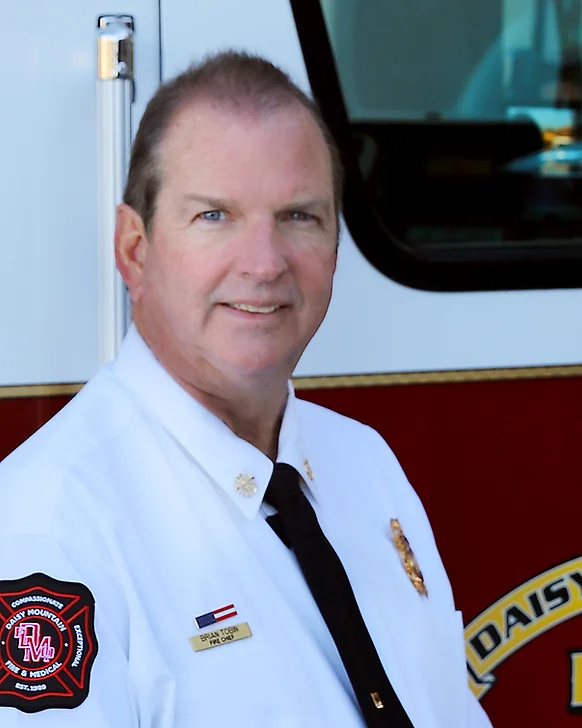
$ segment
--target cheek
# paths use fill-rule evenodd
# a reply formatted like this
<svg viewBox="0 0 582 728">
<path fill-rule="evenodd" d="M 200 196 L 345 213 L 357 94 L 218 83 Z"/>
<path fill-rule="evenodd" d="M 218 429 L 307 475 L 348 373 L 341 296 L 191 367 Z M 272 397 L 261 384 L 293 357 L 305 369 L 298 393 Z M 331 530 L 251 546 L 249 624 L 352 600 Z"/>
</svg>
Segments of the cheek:
<svg viewBox="0 0 582 728">
<path fill-rule="evenodd" d="M 336 255 L 331 253 L 323 257 L 318 256 L 306 262 L 303 268 L 303 286 L 304 294 L 309 297 L 312 301 L 319 301 L 322 305 L 326 305 L 331 295 L 333 279 L 335 268 Z"/>
<path fill-rule="evenodd" d="M 172 256 L 168 254 L 154 255 L 148 257 L 144 271 L 142 286 L 142 293 L 144 305 L 168 313 L 173 309 L 180 307 L 184 298 L 184 293 L 187 288 L 186 284 L 187 278 L 184 265 L 179 256 Z"/>
<path fill-rule="evenodd" d="M 178 325 L 181 321 L 192 321 L 201 316 L 205 316 L 220 276 L 221 261 L 212 260 L 212 256 L 204 256 L 186 246 L 173 248 L 167 248 L 161 253 L 150 258 L 147 273 L 144 277 L 143 296 L 150 302 L 150 306 L 155 306 L 164 311 L 167 318 L 174 319 Z"/>
</svg>

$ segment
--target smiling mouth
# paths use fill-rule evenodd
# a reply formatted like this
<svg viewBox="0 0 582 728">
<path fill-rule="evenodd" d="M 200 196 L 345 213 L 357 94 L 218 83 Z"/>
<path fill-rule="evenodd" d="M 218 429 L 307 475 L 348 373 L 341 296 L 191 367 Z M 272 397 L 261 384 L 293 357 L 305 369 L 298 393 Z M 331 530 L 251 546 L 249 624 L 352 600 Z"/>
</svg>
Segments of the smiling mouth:
<svg viewBox="0 0 582 728">
<path fill-rule="evenodd" d="M 229 307 L 234 309 L 251 313 L 260 314 L 267 314 L 272 313 L 282 307 L 280 305 L 262 306 L 254 306 L 249 304 L 235 303 L 232 304 L 225 304 Z"/>
</svg>

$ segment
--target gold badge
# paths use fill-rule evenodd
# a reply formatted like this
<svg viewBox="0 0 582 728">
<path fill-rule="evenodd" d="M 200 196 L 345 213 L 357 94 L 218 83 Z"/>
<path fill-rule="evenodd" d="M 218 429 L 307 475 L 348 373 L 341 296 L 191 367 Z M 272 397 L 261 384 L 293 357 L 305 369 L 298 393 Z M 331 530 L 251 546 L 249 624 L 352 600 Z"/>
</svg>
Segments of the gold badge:
<svg viewBox="0 0 582 728">
<path fill-rule="evenodd" d="M 244 474 L 240 473 L 235 479 L 234 488 L 238 494 L 244 497 L 249 497 L 253 495 L 257 492 L 257 487 L 254 476 L 249 474 Z"/>
<path fill-rule="evenodd" d="M 190 637 L 190 642 L 194 651 L 200 651 L 219 646 L 250 637 L 253 635 L 247 622 L 207 632 Z"/>
<path fill-rule="evenodd" d="M 400 556 L 405 570 L 409 578 L 416 589 L 423 596 L 428 597 L 428 592 L 424 582 L 424 579 L 413 552 L 407 539 L 403 532 L 398 519 L 391 519 L 391 529 L 393 541 Z"/>
<path fill-rule="evenodd" d="M 313 482 L 314 478 L 313 473 L 311 469 L 310 465 L 306 457 L 303 462 L 304 462 L 304 467 L 307 474 L 311 482 L 312 480 Z"/>
</svg>

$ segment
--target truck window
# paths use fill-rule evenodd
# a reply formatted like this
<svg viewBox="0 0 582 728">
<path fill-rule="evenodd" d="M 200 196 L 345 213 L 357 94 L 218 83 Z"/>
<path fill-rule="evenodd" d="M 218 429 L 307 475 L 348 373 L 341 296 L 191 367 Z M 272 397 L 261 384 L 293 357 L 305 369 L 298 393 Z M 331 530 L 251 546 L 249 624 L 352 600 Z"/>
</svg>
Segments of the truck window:
<svg viewBox="0 0 582 728">
<path fill-rule="evenodd" d="M 307 3 L 291 0 L 312 89 L 342 149 L 347 173 L 344 216 L 352 237 L 368 260 L 385 275 L 409 286 L 431 290 L 476 290 L 579 287 L 582 281 L 582 0 L 408 0 L 321 0 Z"/>
</svg>

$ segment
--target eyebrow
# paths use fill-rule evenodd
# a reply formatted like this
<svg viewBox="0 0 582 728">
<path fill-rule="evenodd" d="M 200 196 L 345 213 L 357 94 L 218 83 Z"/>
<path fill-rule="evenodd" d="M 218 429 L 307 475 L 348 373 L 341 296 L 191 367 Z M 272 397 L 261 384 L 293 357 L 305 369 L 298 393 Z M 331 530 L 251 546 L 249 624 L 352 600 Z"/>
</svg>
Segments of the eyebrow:
<svg viewBox="0 0 582 728">
<path fill-rule="evenodd" d="M 292 202 L 287 205 L 285 205 L 283 209 L 288 210 L 300 210 L 308 212 L 314 212 L 318 211 L 327 214 L 331 214 L 332 205 L 330 199 L 326 198 L 310 198 L 306 199 L 300 199 Z"/>
<path fill-rule="evenodd" d="M 225 198 L 221 198 L 193 193 L 188 193 L 183 196 L 183 202 L 186 203 L 196 202 L 215 209 L 220 209 L 232 206 L 232 201 Z"/>
</svg>

